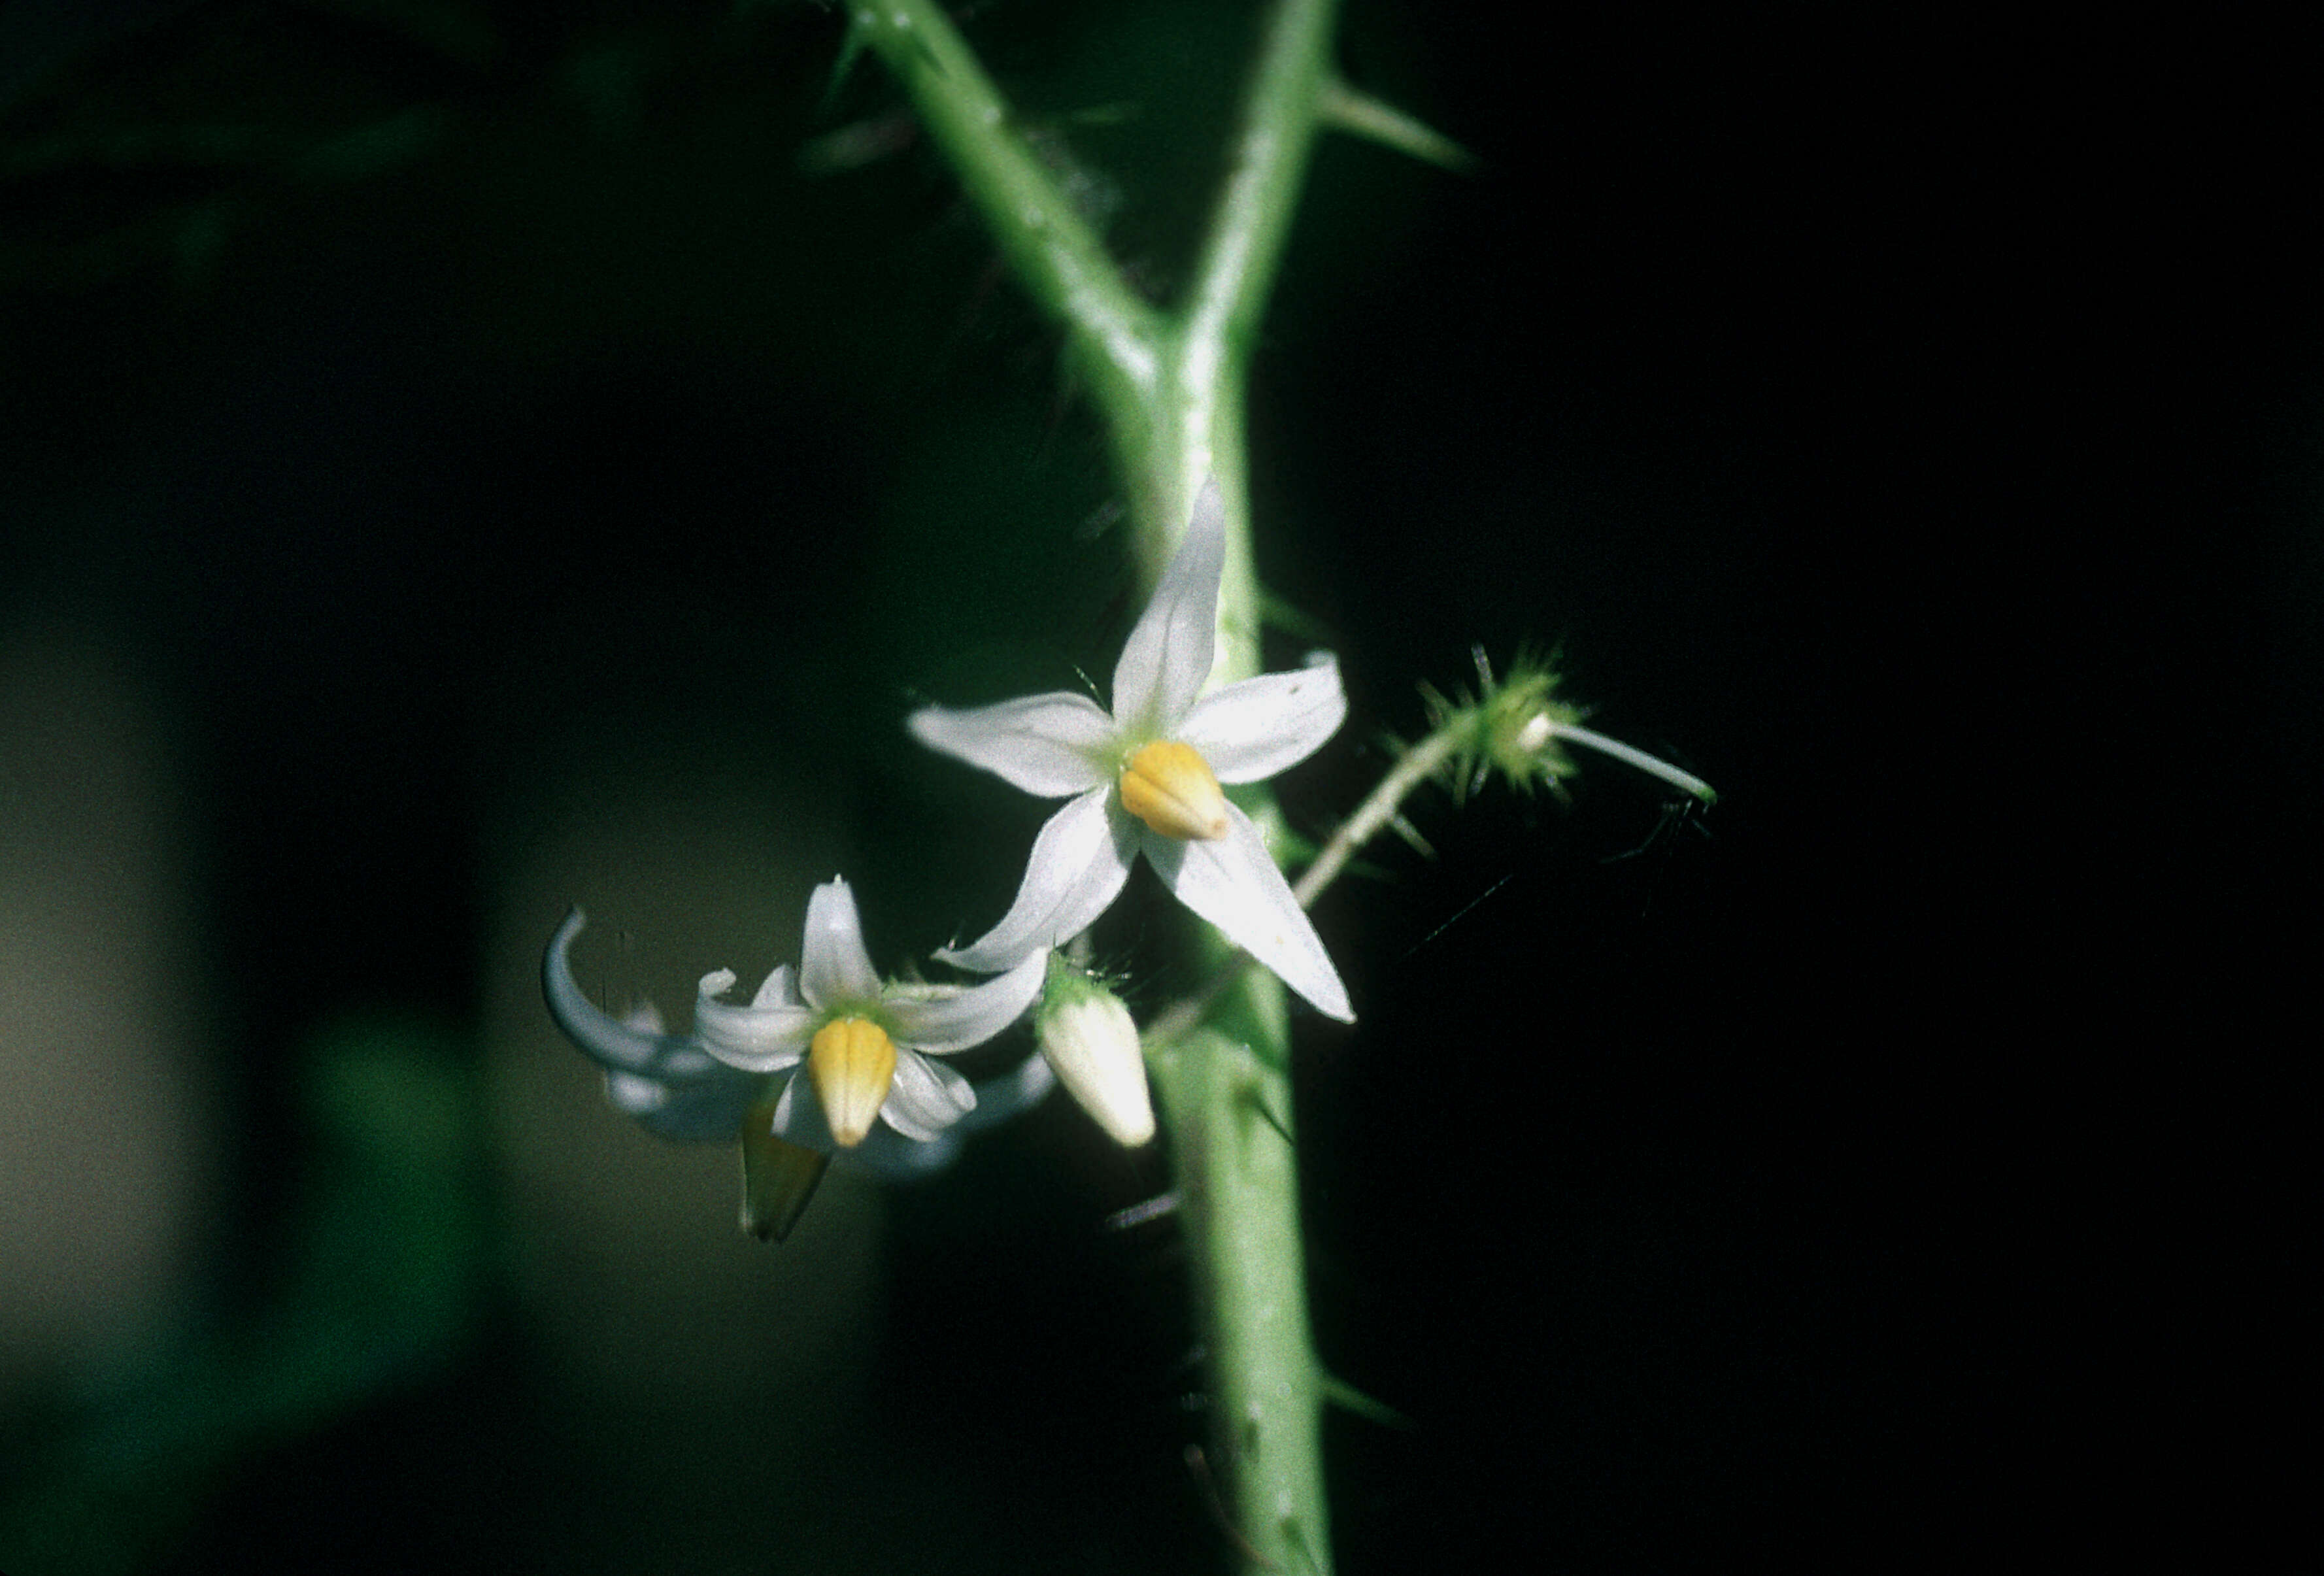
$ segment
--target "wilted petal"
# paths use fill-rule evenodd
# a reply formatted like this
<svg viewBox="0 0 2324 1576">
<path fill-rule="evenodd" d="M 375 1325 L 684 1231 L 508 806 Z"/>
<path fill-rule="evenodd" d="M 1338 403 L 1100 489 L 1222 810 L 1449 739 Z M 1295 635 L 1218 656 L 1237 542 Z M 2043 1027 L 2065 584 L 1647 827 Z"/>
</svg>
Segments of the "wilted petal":
<svg viewBox="0 0 2324 1576">
<path fill-rule="evenodd" d="M 1143 843 L 1147 854 L 1179 899 L 1283 980 L 1284 983 L 1329 1017 L 1352 1023 L 1353 1015 L 1347 994 L 1320 940 L 1266 848 L 1258 829 L 1238 807 L 1228 806 L 1233 827 L 1224 838 L 1202 842 L 1183 842 L 1148 834 Z"/>
<path fill-rule="evenodd" d="M 1223 563 L 1224 523 L 1218 483 L 1207 478 L 1196 498 L 1185 532 L 1148 605 L 1129 637 L 1113 675 L 1113 719 L 1132 734 L 1164 731 L 1186 714 L 1208 677 L 1214 658 L 1216 620 Z"/>
<path fill-rule="evenodd" d="M 810 899 L 802 944 L 799 988 L 807 1004 L 821 1009 L 844 1002 L 876 1000 L 881 985 L 863 945 L 856 906 L 844 877 L 816 887 Z"/>
<path fill-rule="evenodd" d="M 631 1074 L 607 1073 L 606 1092 L 611 1103 L 663 1138 L 688 1141 L 724 1141 L 734 1138 L 742 1118 L 764 1088 L 764 1080 L 711 1061 L 709 1074 L 680 1083 L 662 1083 Z"/>
<path fill-rule="evenodd" d="M 936 952 L 938 960 L 986 973 L 1014 968 L 1030 954 L 1055 945 L 1086 928 L 1103 912 L 1124 885 L 1137 845 L 1135 824 L 1109 813 L 1110 784 L 1084 794 L 1052 816 L 1036 840 L 1021 887 L 1009 912 L 991 932 L 965 948 Z"/>
<path fill-rule="evenodd" d="M 983 1130 L 1015 1117 L 1045 1099 L 1056 1086 L 1056 1075 L 1046 1058 L 1037 1054 L 1027 1056 L 1015 1070 L 975 1083 L 976 1105 L 951 1132 Z"/>
<path fill-rule="evenodd" d="M 874 1128 L 861 1145 L 847 1152 L 849 1165 L 892 1181 L 917 1181 L 945 1169 L 959 1157 L 966 1122 L 954 1125 L 927 1140 L 912 1138 L 883 1122 Z"/>
<path fill-rule="evenodd" d="M 848 1152 L 848 1163 L 894 1180 L 918 1179 L 942 1170 L 957 1158 L 966 1135 L 993 1128 L 1029 1109 L 1056 1088 L 1056 1076 L 1042 1055 L 1028 1056 L 1015 1070 L 972 1084 L 974 1106 L 928 1140 L 908 1137 L 885 1120 L 869 1133 L 862 1145 Z"/>
<path fill-rule="evenodd" d="M 701 980 L 695 1013 L 695 1031 L 712 1055 L 731 1066 L 758 1074 L 777 1072 L 793 1065 L 806 1055 L 818 1015 L 807 1006 L 790 1004 L 738 1007 L 716 1000 L 718 995 L 734 984 L 733 972 L 720 969 Z"/>
<path fill-rule="evenodd" d="M 910 731 L 923 744 L 997 774 L 1017 788 L 1042 797 L 1058 797 L 1083 792 L 1105 780 L 1105 770 L 1094 761 L 1111 744 L 1114 733 L 1111 719 L 1090 698 L 1067 692 L 1052 692 L 975 709 L 922 708 L 907 720 Z"/>
<path fill-rule="evenodd" d="M 925 1141 L 936 1138 L 943 1130 L 975 1107 L 976 1096 L 969 1082 L 953 1070 L 908 1050 L 898 1054 L 893 1083 L 880 1113 L 882 1120 L 908 1138 Z"/>
<path fill-rule="evenodd" d="M 1176 738 L 1199 751 L 1222 783 L 1246 783 L 1263 779 L 1307 757 L 1335 732 L 1346 715 L 1345 696 L 1335 660 L 1328 656 L 1300 669 L 1262 675 L 1229 686 L 1200 700 L 1176 731 Z"/>
<path fill-rule="evenodd" d="M 1048 952 L 1041 947 L 1003 974 L 947 997 L 921 1000 L 891 1000 L 884 1004 L 884 1012 L 896 1029 L 899 1044 L 927 1053 L 944 1055 L 985 1043 L 1013 1023 L 1041 993 Z"/>
</svg>

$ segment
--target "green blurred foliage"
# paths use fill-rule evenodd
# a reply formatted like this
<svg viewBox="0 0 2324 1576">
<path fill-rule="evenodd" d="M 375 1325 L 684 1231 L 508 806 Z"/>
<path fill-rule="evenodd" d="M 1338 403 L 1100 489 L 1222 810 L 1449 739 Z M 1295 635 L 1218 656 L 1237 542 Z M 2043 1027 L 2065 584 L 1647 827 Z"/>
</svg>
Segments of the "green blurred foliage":
<svg viewBox="0 0 2324 1576">
<path fill-rule="evenodd" d="M 261 1305 L 189 1332 L 165 1353 L 75 1394 L 54 1394 L 13 1429 L 12 1472 L 0 1502 L 0 1570 L 93 1576 L 141 1569 L 173 1546 L 208 1495 L 253 1455 L 311 1432 L 337 1414 L 432 1377 L 454 1362 L 483 1322 L 493 1276 L 493 1232 L 477 1088 L 469 1050 L 440 1031 L 411 1024 L 347 1020 L 318 1035 L 304 1054 L 301 1104 L 309 1148 L 303 1188 L 270 1277 L 273 1295 Z"/>
</svg>

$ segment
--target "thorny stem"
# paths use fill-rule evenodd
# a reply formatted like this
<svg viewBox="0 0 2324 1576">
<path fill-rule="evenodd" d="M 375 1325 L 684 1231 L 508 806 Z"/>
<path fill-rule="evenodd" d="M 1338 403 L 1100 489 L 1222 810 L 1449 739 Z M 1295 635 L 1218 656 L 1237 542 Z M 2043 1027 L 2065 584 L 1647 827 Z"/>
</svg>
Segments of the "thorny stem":
<svg viewBox="0 0 2324 1576">
<path fill-rule="evenodd" d="M 1338 875 L 1354 853 L 1390 823 L 1406 797 L 1423 783 L 1432 779 L 1445 762 L 1460 750 L 1472 725 L 1464 717 L 1458 725 L 1443 727 L 1406 751 L 1382 780 L 1335 833 L 1292 889 L 1302 908 L 1308 907 Z"/>
<path fill-rule="evenodd" d="M 1085 220 L 1027 143 L 1012 130 L 1010 109 L 944 9 L 934 0 L 881 0 L 851 6 L 850 41 L 872 48 L 908 90 L 925 127 L 957 173 L 1022 284 L 1068 327 L 1075 350 L 1111 424 L 1142 419 L 1158 387 L 1158 354 L 1163 327 L 1157 313 L 1131 290 Z"/>
<path fill-rule="evenodd" d="M 1248 365 L 1259 318 L 1277 269 L 1315 133 L 1336 126 L 1454 170 L 1474 167 L 1465 150 L 1338 81 L 1327 60 L 1337 0 L 1277 0 L 1267 15 L 1222 187 L 1183 305 L 1158 309 L 1132 290 L 1094 233 L 1011 124 L 1009 110 L 937 0 L 856 0 L 850 12 L 850 46 L 873 49 L 899 79 L 1029 295 L 1063 327 L 1095 397 L 1130 506 L 1134 557 L 1149 587 L 1168 562 L 1204 478 L 1217 478 L 1227 536 L 1213 680 L 1229 683 L 1258 672 L 1259 592 L 1253 561 L 1243 424 Z M 1247 1569 L 1329 1573 L 1331 1561 L 1318 1427 L 1327 1384 L 1313 1352 L 1306 1312 L 1284 988 L 1205 926 L 1193 944 L 1215 966 L 1211 984 L 1151 1024 L 1144 1041 L 1173 1141 L 1173 1162 L 1202 1296 L 1215 1402 L 1214 1463 L 1232 1483 L 1235 1545 Z M 1407 750 L 1305 872 L 1294 893 L 1305 908 L 1341 873 L 1354 852 L 1392 822 L 1402 801 L 1467 746 L 1478 719 L 1465 711 Z M 1702 779 L 1586 728 L 1559 723 L 1555 734 L 1613 756 L 1705 799 L 1715 797 Z M 1249 807 L 1272 840 L 1280 834 L 1279 816 L 1263 796 Z"/>
<path fill-rule="evenodd" d="M 1227 537 L 1213 679 L 1229 682 L 1258 672 L 1259 594 L 1253 562 L 1243 433 L 1248 362 L 1259 317 L 1278 266 L 1314 137 L 1327 115 L 1328 56 L 1337 0 L 1278 0 L 1267 15 L 1222 186 L 1183 308 L 1161 311 L 1139 299 L 1010 123 L 1008 110 L 937 0 L 884 0 L 851 10 L 851 39 L 874 50 L 902 83 L 1027 290 L 1065 327 L 1089 377 L 1130 501 L 1136 558 L 1149 585 L 1168 561 L 1204 476 L 1217 477 Z M 1231 1480 L 1239 1546 L 1247 1567 L 1329 1574 L 1331 1556 L 1320 1445 L 1321 1379 L 1307 1323 L 1283 987 L 1258 971 L 1231 979 L 1206 1000 L 1210 1027 L 1149 1045 L 1149 1064 L 1167 1120 L 1213 1362 L 1214 1465 Z M 1220 963 L 1232 948 L 1203 926 L 1193 945 Z M 1277 825 L 1271 805 L 1252 806 L 1262 828 Z"/>
<path fill-rule="evenodd" d="M 1286 1012 L 1281 982 L 1261 971 L 1216 1003 L 1210 1027 L 1152 1055 L 1148 1066 L 1168 1124 L 1212 1368 L 1213 1462 L 1230 1480 L 1242 1567 L 1328 1575 L 1333 1564 L 1321 1445 L 1323 1396 L 1307 1311 Z M 1219 476 L 1229 535 L 1213 678 L 1227 683 L 1259 671 L 1259 593 L 1253 561 L 1244 454 L 1244 396 L 1254 328 L 1277 268 L 1318 121 L 1335 6 L 1333 0 L 1281 0 L 1267 19 L 1221 193 L 1169 358 L 1166 396 L 1147 435 L 1118 430 L 1115 447 L 1133 478 L 1144 471 L 1150 496 L 1132 501 L 1146 577 L 1157 577 L 1205 472 Z M 1214 964 L 1234 951 L 1214 930 L 1197 926 L 1192 945 Z M 1262 828 L 1279 825 L 1271 803 L 1256 809 Z"/>
</svg>

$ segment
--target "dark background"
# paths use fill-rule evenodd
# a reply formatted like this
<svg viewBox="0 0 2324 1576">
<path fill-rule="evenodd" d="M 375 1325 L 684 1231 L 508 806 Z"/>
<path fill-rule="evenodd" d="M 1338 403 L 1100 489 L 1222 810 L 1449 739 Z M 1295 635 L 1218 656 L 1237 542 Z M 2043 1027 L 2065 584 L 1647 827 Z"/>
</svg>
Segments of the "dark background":
<svg viewBox="0 0 2324 1576">
<path fill-rule="evenodd" d="M 1296 822 L 1326 829 L 1420 720 L 1414 683 L 1464 681 L 1471 648 L 1554 642 L 1597 725 L 1702 771 L 1724 796 L 1708 816 L 1671 817 L 1655 783 L 1589 763 L 1574 797 L 1417 802 L 1433 862 L 1389 843 L 1318 912 L 1362 1021 L 1302 1027 L 1301 1098 L 1320 1347 L 1412 1425 L 1332 1424 L 1337 1549 L 1350 1573 L 1533 1555 L 1566 1569 L 1947 1566 L 2005 1548 L 2192 1532 L 2229 1558 L 2279 1515 L 2298 1156 L 2285 1066 L 2312 1033 L 2274 1012 L 2310 965 L 2319 393 L 2292 108 L 2256 40 L 2100 36 L 2024 21 L 1543 16 L 1515 36 L 1477 16 L 1352 5 L 1344 69 L 1481 154 L 1471 179 L 1327 139 L 1267 322 L 1250 400 L 1262 571 L 1342 652 L 1351 724 L 1282 788 Z M 0 621 L 69 616 L 109 631 L 156 699 L 189 786 L 198 933 L 231 1158 L 199 1305 L 226 1323 L 263 1306 L 314 1166 L 287 1070 L 334 1012 L 386 1003 L 475 1048 L 494 880 L 557 761 L 613 749 L 672 777 L 802 778 L 889 912 L 883 961 L 997 912 L 1040 810 L 899 753 L 903 710 L 1102 674 L 1132 610 L 1097 431 L 1056 351 L 869 62 L 817 113 L 840 24 L 812 8 L 276 5 L 9 12 L 0 211 Z M 406 1567 L 466 1557 L 567 1569 L 1185 1570 L 1223 1562 L 1184 1449 L 1204 1436 L 1169 1228 L 1101 1229 L 1163 1173 L 1100 1153 L 1055 1109 L 890 1208 L 872 1391 L 818 1461 L 649 1515 L 593 1502 L 522 1300 L 488 1274 L 467 1332 L 312 1428 L 225 1452 L 147 1551 L 156 1569 Z M 1119 252 L 1161 291 L 1182 270 L 1244 46 L 1240 6 L 982 6 L 966 29 L 1028 120 L 1090 170 Z M 673 1423 L 651 1447 L 719 1481 L 747 1416 Z M 841 125 L 892 152 L 837 171 L 800 149 Z M 42 1402 L 23 1426 L 69 1436 L 72 1408 Z"/>
</svg>

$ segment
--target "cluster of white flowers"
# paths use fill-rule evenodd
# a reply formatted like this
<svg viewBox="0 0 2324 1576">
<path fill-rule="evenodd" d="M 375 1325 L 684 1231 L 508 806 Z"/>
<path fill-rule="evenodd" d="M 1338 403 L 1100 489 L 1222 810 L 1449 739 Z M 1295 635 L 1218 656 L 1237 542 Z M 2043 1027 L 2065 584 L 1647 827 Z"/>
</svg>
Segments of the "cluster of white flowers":
<svg viewBox="0 0 2324 1576">
<path fill-rule="evenodd" d="M 837 878 L 812 894 L 798 970 L 777 967 L 745 1007 L 721 1000 L 736 981 L 726 969 L 703 976 L 690 1035 L 666 1034 L 649 1013 L 618 1020 L 592 1005 L 574 981 L 567 952 L 584 920 L 576 911 L 556 934 L 544 965 L 549 1009 L 567 1035 L 605 1068 L 610 1099 L 654 1131 L 677 1138 L 741 1138 L 746 1163 L 745 1227 L 779 1237 L 798 1216 L 833 1150 L 849 1151 L 889 1170 L 921 1170 L 945 1163 L 963 1132 L 1024 1110 L 1060 1080 L 1112 1137 L 1133 1147 L 1152 1138 L 1154 1123 L 1137 1030 L 1118 998 L 1052 954 L 1110 908 L 1141 853 L 1175 895 L 1323 1013 L 1352 1021 L 1346 989 L 1254 825 L 1220 786 L 1261 781 L 1314 752 L 1344 720 L 1346 700 L 1332 659 L 1204 692 L 1213 666 L 1225 534 L 1216 483 L 1203 488 L 1179 548 L 1114 668 L 1111 714 L 1080 694 L 1050 693 L 970 710 L 924 708 L 908 720 L 918 740 L 1042 797 L 1071 798 L 1038 835 L 1016 900 L 991 932 L 938 959 L 991 978 L 968 987 L 882 981 L 866 954 L 852 889 Z M 975 1086 L 936 1059 L 989 1041 L 1038 1002 L 1040 1058 Z"/>
</svg>

